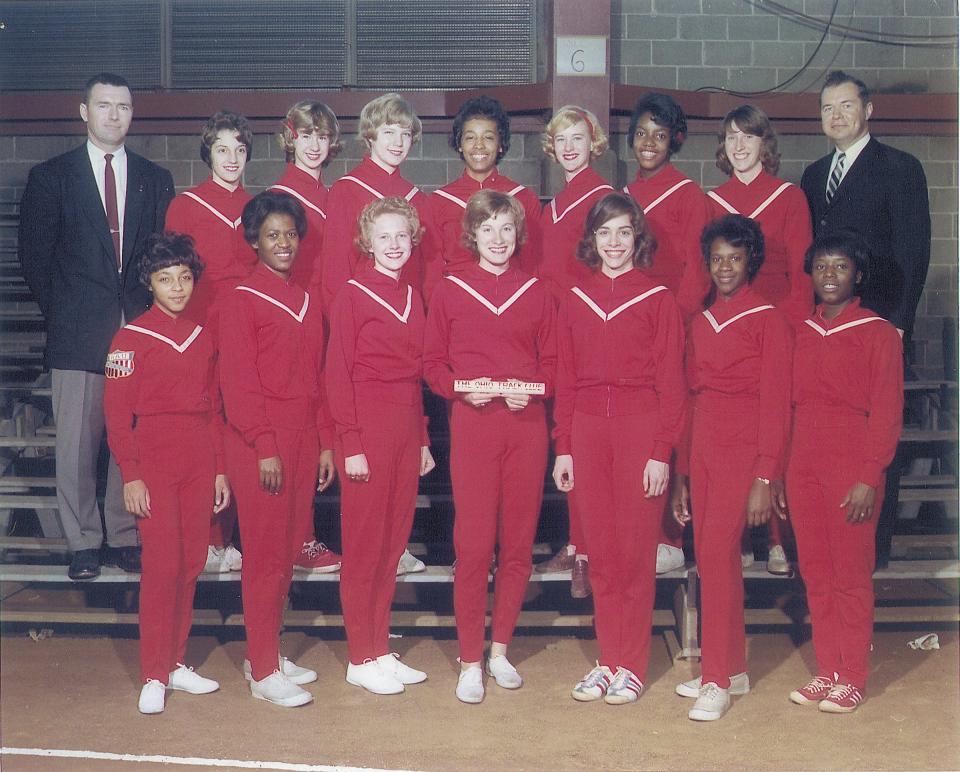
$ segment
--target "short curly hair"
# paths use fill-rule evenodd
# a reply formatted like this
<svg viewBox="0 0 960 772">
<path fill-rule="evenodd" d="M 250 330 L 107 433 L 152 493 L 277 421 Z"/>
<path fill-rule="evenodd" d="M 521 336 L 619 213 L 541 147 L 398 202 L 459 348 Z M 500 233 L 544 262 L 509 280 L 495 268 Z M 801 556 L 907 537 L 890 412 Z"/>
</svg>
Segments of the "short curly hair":
<svg viewBox="0 0 960 772">
<path fill-rule="evenodd" d="M 303 239 L 307 232 L 307 221 L 304 209 L 300 202 L 288 194 L 271 191 L 264 191 L 253 198 L 245 205 L 241 215 L 241 220 L 244 238 L 247 243 L 254 245 L 258 242 L 260 230 L 265 220 L 272 214 L 289 215 L 293 220 L 300 239 Z"/>
<path fill-rule="evenodd" d="M 449 140 L 450 145 L 463 159 L 463 154 L 461 149 L 464 123 L 473 119 L 484 119 L 492 121 L 496 124 L 499 137 L 499 148 L 497 156 L 497 162 L 509 151 L 511 134 L 509 117 L 499 101 L 485 95 L 468 100 L 460 107 L 454 119 Z"/>
<path fill-rule="evenodd" d="M 643 213 L 633 198 L 622 193 L 610 193 L 598 200 L 593 206 L 585 219 L 583 235 L 576 249 L 576 259 L 592 270 L 597 270 L 601 266 L 602 260 L 597 249 L 595 232 L 612 219 L 624 215 L 628 216 L 635 235 L 632 262 L 635 268 L 649 268 L 653 262 L 653 255 L 657 245 L 656 239 L 648 227 Z"/>
<path fill-rule="evenodd" d="M 805 254 L 803 267 L 806 274 L 811 274 L 814 260 L 819 256 L 825 256 L 832 255 L 845 257 L 854 263 L 856 271 L 862 275 L 855 287 L 855 294 L 860 295 L 867 285 L 870 276 L 871 256 L 869 248 L 860 234 L 848 227 L 817 238 Z"/>
<path fill-rule="evenodd" d="M 144 251 L 140 258 L 138 279 L 142 285 L 148 288 L 151 286 L 151 276 L 158 271 L 174 266 L 183 265 L 191 271 L 195 282 L 199 281 L 204 269 L 204 264 L 195 249 L 194 239 L 188 235 L 170 231 L 152 234 L 147 238 Z"/>
<path fill-rule="evenodd" d="M 462 245 L 472 253 L 478 256 L 476 233 L 481 224 L 492 217 L 503 214 L 513 214 L 516 231 L 516 246 L 518 247 L 526 241 L 527 233 L 524 209 L 516 198 L 505 193 L 488 189 L 484 189 L 473 194 L 468 201 L 462 222 Z"/>
<path fill-rule="evenodd" d="M 391 92 L 371 100 L 363 107 L 360 114 L 358 124 L 358 138 L 368 148 L 376 137 L 378 128 L 383 125 L 396 124 L 412 130 L 412 145 L 420 140 L 422 132 L 422 124 L 409 102 L 398 94 Z"/>
<path fill-rule="evenodd" d="M 201 160 L 210 168 L 212 164 L 211 157 L 211 150 L 220 132 L 225 130 L 235 132 L 239 141 L 246 147 L 248 161 L 252 159 L 253 132 L 249 122 L 243 115 L 227 110 L 223 110 L 214 114 L 205 124 L 201 132 L 200 153 Z"/>
<path fill-rule="evenodd" d="M 636 102 L 629 125 L 628 140 L 632 147 L 639 122 L 644 114 L 649 113 L 656 124 L 669 130 L 670 135 L 669 151 L 671 155 L 676 154 L 681 148 L 686 138 L 687 132 L 687 121 L 685 113 L 680 105 L 671 96 L 658 92 L 650 92 L 641 96 Z"/>
<path fill-rule="evenodd" d="M 331 108 L 321 102 L 312 100 L 303 100 L 293 105 L 286 113 L 281 133 L 277 135 L 278 144 L 284 152 L 286 161 L 291 163 L 295 158 L 295 132 L 314 131 L 322 135 L 327 135 L 330 139 L 329 152 L 322 165 L 325 166 L 342 151 L 341 131 L 338 120 Z"/>
<path fill-rule="evenodd" d="M 747 104 L 736 108 L 727 113 L 718 132 L 718 145 L 715 155 L 717 168 L 727 175 L 733 174 L 733 167 L 727 155 L 725 144 L 726 135 L 733 124 L 743 133 L 761 138 L 762 143 L 760 154 L 761 165 L 768 174 L 776 174 L 780 164 L 777 136 L 767 115 L 760 108 Z"/>
<path fill-rule="evenodd" d="M 554 145 L 556 135 L 577 123 L 583 121 L 587 123 L 590 132 L 591 144 L 590 149 L 591 159 L 595 159 L 601 156 L 609 146 L 608 138 L 595 114 L 584 108 L 574 105 L 567 105 L 558 109 L 547 124 L 542 139 L 542 147 L 545 154 L 553 160 L 557 161 Z"/>
<path fill-rule="evenodd" d="M 385 214 L 394 214 L 403 217 L 410 227 L 412 245 L 415 246 L 420 243 L 422 232 L 421 222 L 417 211 L 405 198 L 395 196 L 375 200 L 364 207 L 358 217 L 355 245 L 365 254 L 371 251 L 370 235 L 376 219 Z"/>
<path fill-rule="evenodd" d="M 752 282 L 765 260 L 765 243 L 763 233 L 759 225 L 753 220 L 738 214 L 729 214 L 709 222 L 702 231 L 700 242 L 703 259 L 709 273 L 711 258 L 711 248 L 714 241 L 721 238 L 733 247 L 743 247 L 747 255 L 747 267 L 748 281 Z"/>
</svg>

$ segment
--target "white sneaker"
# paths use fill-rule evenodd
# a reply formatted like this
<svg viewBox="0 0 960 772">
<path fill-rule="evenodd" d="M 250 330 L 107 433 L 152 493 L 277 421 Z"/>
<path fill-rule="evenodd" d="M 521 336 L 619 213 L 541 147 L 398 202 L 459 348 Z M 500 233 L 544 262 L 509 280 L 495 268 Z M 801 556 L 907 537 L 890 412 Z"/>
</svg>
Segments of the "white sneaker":
<svg viewBox="0 0 960 772">
<path fill-rule="evenodd" d="M 307 704 L 313 701 L 313 695 L 292 682 L 277 669 L 271 675 L 259 681 L 251 680 L 250 685 L 251 693 L 255 698 L 264 700 L 283 707 L 295 707 Z"/>
<path fill-rule="evenodd" d="M 382 695 L 398 694 L 405 691 L 404 685 L 395 677 L 383 669 L 376 660 L 368 659 L 359 665 L 348 663 L 346 680 L 349 684 L 361 687 L 375 694 Z"/>
<path fill-rule="evenodd" d="M 193 668 L 178 663 L 176 669 L 170 673 L 167 688 L 192 694 L 206 694 L 214 692 L 220 688 L 220 684 L 216 681 L 202 676 L 195 672 Z"/>
<path fill-rule="evenodd" d="M 522 678 L 514 666 L 508 660 L 504 654 L 487 659 L 487 671 L 489 675 L 493 676 L 497 685 L 503 688 L 510 689 L 517 689 L 521 687 L 523 683 Z"/>
<path fill-rule="evenodd" d="M 608 704 L 624 704 L 636 702 L 644 691 L 644 685 L 633 672 L 626 668 L 619 667 L 604 696 L 604 702 Z"/>
<path fill-rule="evenodd" d="M 720 719 L 726 713 L 730 706 L 730 699 L 729 690 L 721 688 L 711 681 L 702 686 L 696 701 L 688 713 L 689 719 L 697 721 L 714 721 Z"/>
<path fill-rule="evenodd" d="M 755 563 L 755 558 L 752 550 L 748 551 L 741 552 L 741 564 L 744 569 L 751 567 Z"/>
<path fill-rule="evenodd" d="M 657 548 L 657 553 L 656 572 L 658 575 L 682 568 L 686 565 L 683 550 L 674 546 L 660 543 Z"/>
<path fill-rule="evenodd" d="M 417 573 L 425 571 L 426 567 L 425 563 L 414 556 L 407 550 L 405 549 L 398 562 L 397 573 L 398 576 L 411 573 Z"/>
<path fill-rule="evenodd" d="M 229 567 L 225 566 L 223 561 L 224 553 L 224 548 L 220 548 L 209 544 L 207 556 L 203 572 L 208 573 L 219 573 L 229 571 Z"/>
<path fill-rule="evenodd" d="M 242 570 L 242 554 L 234 546 L 230 545 L 224 549 L 223 563 L 226 568 L 220 570 L 238 572 Z"/>
<path fill-rule="evenodd" d="M 407 685 L 420 683 L 426 680 L 428 676 L 425 672 L 417 670 L 407 665 L 401 661 L 398 653 L 393 652 L 389 654 L 378 657 L 377 662 L 383 671 L 392 676 L 402 684 Z"/>
<path fill-rule="evenodd" d="M 297 685 L 303 685 L 314 682 L 318 679 L 318 674 L 313 670 L 296 665 L 293 661 L 281 656 L 278 662 L 278 669 L 288 680 Z M 249 659 L 243 660 L 243 668 L 244 676 L 248 681 L 252 681 L 252 671 Z"/>
<path fill-rule="evenodd" d="M 586 702 L 599 700 L 603 698 L 614 676 L 608 666 L 602 666 L 598 664 L 576 684 L 570 693 L 576 701 Z"/>
<path fill-rule="evenodd" d="M 767 564 L 767 571 L 771 574 L 781 576 L 788 576 L 791 572 L 791 567 L 784 550 L 781 545 L 775 545 L 769 549 Z"/>
<path fill-rule="evenodd" d="M 138 707 L 139 712 L 143 714 L 157 714 L 164 712 L 165 698 L 165 686 L 159 681 L 155 679 L 149 679 L 142 687 L 139 698 Z"/>
<path fill-rule="evenodd" d="M 730 676 L 730 684 L 728 691 L 731 696 L 741 696 L 749 693 L 750 689 L 748 673 L 745 672 Z M 694 679 L 680 683 L 675 687 L 675 691 L 679 696 L 691 698 L 698 698 L 702 684 L 702 678 L 698 677 Z"/>
<path fill-rule="evenodd" d="M 456 697 L 462 702 L 470 704 L 477 704 L 482 702 L 484 698 L 483 673 L 480 666 L 467 668 L 459 674 L 456 690 Z"/>
</svg>

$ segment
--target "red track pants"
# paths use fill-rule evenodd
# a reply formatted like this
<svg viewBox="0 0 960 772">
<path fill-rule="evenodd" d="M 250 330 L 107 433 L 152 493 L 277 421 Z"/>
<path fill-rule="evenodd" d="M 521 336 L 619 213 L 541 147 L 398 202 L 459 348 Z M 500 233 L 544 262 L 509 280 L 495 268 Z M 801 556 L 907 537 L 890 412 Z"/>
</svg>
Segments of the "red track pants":
<svg viewBox="0 0 960 772">
<path fill-rule="evenodd" d="M 353 482 L 344 473 L 344 456 L 339 446 L 335 455 L 341 482 L 343 563 L 341 573 L 340 594 L 351 662 L 356 665 L 390 652 L 388 639 L 391 608 L 396 586 L 397 565 L 409 537 L 415 512 L 419 473 L 422 424 L 418 406 L 385 403 L 372 398 L 364 399 L 358 386 L 357 412 L 360 424 L 364 427 L 363 442 L 370 473 L 369 482 Z"/>
<path fill-rule="evenodd" d="M 746 649 L 744 625 L 744 591 L 740 552 L 741 538 L 746 522 L 746 505 L 754 477 L 752 471 L 757 452 L 757 407 L 715 399 L 709 410 L 698 404 L 693 414 L 690 472 L 690 487 L 696 561 L 700 579 L 702 646 L 702 683 L 714 682 L 721 688 L 729 688 L 729 676 L 746 671 Z"/>
<path fill-rule="evenodd" d="M 285 605 L 292 577 L 294 561 L 302 547 L 303 521 L 312 517 L 318 469 L 319 445 L 316 429 L 312 426 L 299 429 L 275 428 L 275 435 L 283 470 L 283 484 L 277 496 L 267 493 L 260 486 L 257 454 L 234 429 L 228 429 L 225 439 L 228 472 L 236 498 L 244 551 L 241 582 L 248 655 L 255 680 L 261 680 L 277 669 L 279 653 L 279 635 Z"/>
<path fill-rule="evenodd" d="M 649 655 L 655 587 L 657 540 L 665 496 L 646 498 L 643 487 L 643 471 L 651 451 L 657 413 L 610 417 L 589 415 L 578 411 L 574 413 L 571 437 L 575 484 L 573 493 L 583 517 L 584 531 L 590 558 L 590 578 L 594 596 L 596 634 L 600 650 L 599 662 L 615 670 L 622 665 L 644 681 Z"/>
<path fill-rule="evenodd" d="M 488 574 L 495 547 L 499 544 L 492 622 L 492 641 L 509 645 L 519 614 L 532 569 L 532 546 L 541 504 L 546 470 L 548 440 L 543 402 L 533 400 L 521 412 L 513 413 L 499 399 L 484 408 L 476 408 L 461 401 L 454 402 L 451 411 L 451 477 L 455 506 L 454 545 L 457 562 L 454 586 L 454 601 L 461 660 L 469 663 L 482 659 L 488 591 Z"/>
<path fill-rule="evenodd" d="M 856 466 L 866 442 L 866 417 L 820 407 L 805 409 L 801 407 L 796 411 L 786 480 L 788 500 L 797 544 L 800 569 L 807 591 L 818 674 L 831 678 L 837 673 L 839 682 L 852 684 L 863 690 L 867 681 L 874 612 L 873 570 L 875 566 L 875 534 L 884 491 L 883 482 L 877 487 L 872 520 L 856 525 L 846 522 L 845 509 L 839 506 L 856 481 Z"/>
<path fill-rule="evenodd" d="M 139 417 L 136 432 L 140 446 L 143 480 L 150 494 L 151 517 L 137 519 L 142 545 L 142 566 L 139 618 L 141 679 L 155 679 L 165 684 L 177 663 L 184 661 L 186 642 L 191 628 L 196 580 L 205 564 L 209 516 L 214 504 L 215 458 L 206 417 L 185 415 Z"/>
</svg>

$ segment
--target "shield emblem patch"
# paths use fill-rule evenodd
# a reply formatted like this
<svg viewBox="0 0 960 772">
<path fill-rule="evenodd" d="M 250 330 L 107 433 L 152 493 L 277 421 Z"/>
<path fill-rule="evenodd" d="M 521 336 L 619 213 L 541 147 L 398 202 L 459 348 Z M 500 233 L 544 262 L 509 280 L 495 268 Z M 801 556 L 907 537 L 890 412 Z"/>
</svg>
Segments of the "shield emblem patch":
<svg viewBox="0 0 960 772">
<path fill-rule="evenodd" d="M 107 378 L 118 378 L 129 377 L 134 371 L 134 351 L 125 351 L 117 350 L 109 353 L 105 367 L 105 374 Z"/>
</svg>

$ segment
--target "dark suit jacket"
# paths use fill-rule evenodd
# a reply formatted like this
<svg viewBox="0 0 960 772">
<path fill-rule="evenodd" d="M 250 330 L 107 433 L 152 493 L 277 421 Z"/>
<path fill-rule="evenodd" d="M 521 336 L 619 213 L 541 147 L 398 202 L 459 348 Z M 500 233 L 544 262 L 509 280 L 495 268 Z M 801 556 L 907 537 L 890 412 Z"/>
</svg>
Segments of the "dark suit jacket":
<svg viewBox="0 0 960 772">
<path fill-rule="evenodd" d="M 115 253 L 105 213 L 85 144 L 31 169 L 20 209 L 18 251 L 24 274 L 47 322 L 46 367 L 102 373 L 111 339 L 121 325 L 121 310 L 128 321 L 142 313 L 149 305 L 149 293 L 139 282 L 139 261 L 147 236 L 163 227 L 165 212 L 175 192 L 171 173 L 127 149 L 127 185 L 123 231 L 123 273 L 117 271 Z"/>
<path fill-rule="evenodd" d="M 843 228 L 852 228 L 865 239 L 870 249 L 872 262 L 868 283 L 863 296 L 863 303 L 881 314 L 899 328 L 910 331 L 926 277 L 930 256 L 931 227 L 926 179 L 921 164 L 911 155 L 881 143 L 872 137 L 844 177 L 831 203 L 827 204 L 825 195 L 833 154 L 823 157 L 805 169 L 801 183 L 810 207 L 815 237 L 823 236 Z"/>
</svg>

